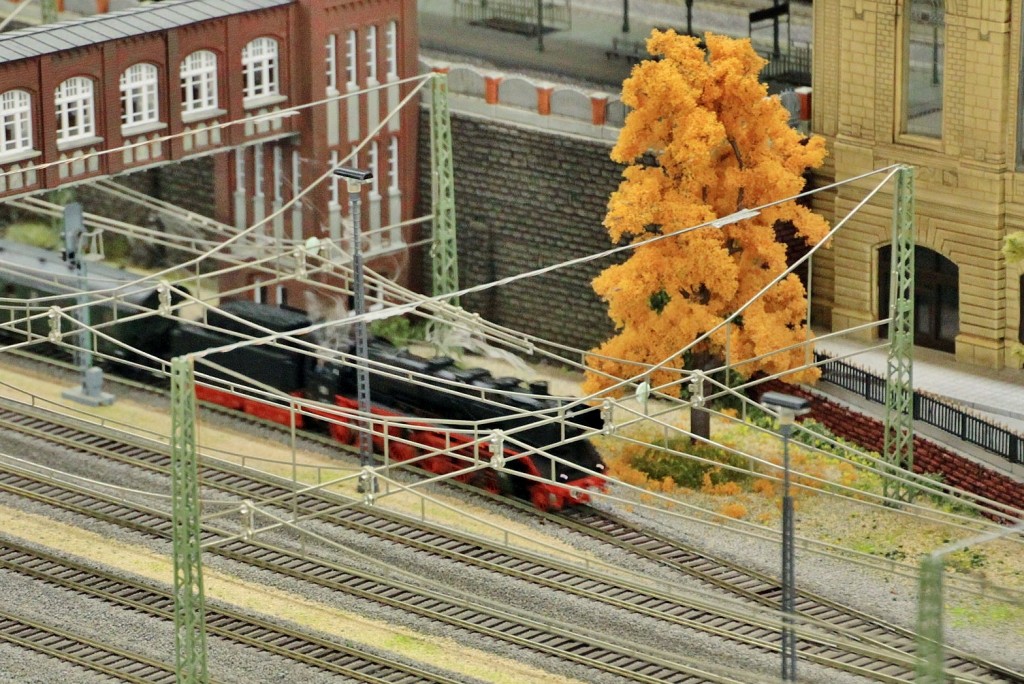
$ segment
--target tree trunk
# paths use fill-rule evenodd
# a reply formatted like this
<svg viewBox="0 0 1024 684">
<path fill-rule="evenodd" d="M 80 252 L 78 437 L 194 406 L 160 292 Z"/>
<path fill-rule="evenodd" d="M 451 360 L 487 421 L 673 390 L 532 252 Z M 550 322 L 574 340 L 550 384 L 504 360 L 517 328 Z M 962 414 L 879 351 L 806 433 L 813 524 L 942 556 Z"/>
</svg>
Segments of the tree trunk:
<svg viewBox="0 0 1024 684">
<path fill-rule="evenodd" d="M 710 439 L 710 425 L 711 413 L 693 403 L 690 410 L 690 430 L 694 435 L 706 439 Z M 706 380 L 701 381 L 701 396 L 704 396 L 706 388 Z"/>
</svg>

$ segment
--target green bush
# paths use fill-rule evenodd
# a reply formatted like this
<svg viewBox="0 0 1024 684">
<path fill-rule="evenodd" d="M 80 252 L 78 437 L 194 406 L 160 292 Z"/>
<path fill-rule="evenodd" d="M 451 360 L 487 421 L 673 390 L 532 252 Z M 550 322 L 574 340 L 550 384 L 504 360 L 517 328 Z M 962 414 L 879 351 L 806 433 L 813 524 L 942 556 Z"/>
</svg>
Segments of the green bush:
<svg viewBox="0 0 1024 684">
<path fill-rule="evenodd" d="M 59 231 L 50 225 L 38 223 L 20 223 L 12 225 L 7 228 L 7 238 L 14 241 L 45 249 L 54 249 L 58 248 L 60 241 Z"/>
<path fill-rule="evenodd" d="M 410 341 L 426 339 L 426 324 L 421 322 L 413 325 L 406 317 L 397 316 L 372 322 L 370 328 L 374 336 L 385 339 L 397 347 L 405 347 Z"/>
<path fill-rule="evenodd" d="M 655 443 L 630 458 L 630 466 L 654 480 L 672 479 L 677 486 L 700 490 L 704 482 L 705 475 L 709 474 L 710 482 L 715 485 L 731 482 L 746 484 L 752 479 L 749 460 L 745 457 L 704 443 L 692 443 L 689 438 L 678 437 L 669 439 L 667 443 L 663 440 Z M 714 462 L 708 463 L 671 452 L 683 452 Z M 735 467 L 739 471 L 720 467 L 715 463 Z"/>
</svg>

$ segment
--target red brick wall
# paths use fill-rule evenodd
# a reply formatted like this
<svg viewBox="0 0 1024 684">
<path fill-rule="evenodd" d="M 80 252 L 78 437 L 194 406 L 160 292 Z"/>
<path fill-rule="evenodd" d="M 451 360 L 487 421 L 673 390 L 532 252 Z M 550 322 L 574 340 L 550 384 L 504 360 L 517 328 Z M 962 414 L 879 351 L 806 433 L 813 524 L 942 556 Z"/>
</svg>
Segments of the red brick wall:
<svg viewBox="0 0 1024 684">
<path fill-rule="evenodd" d="M 919 436 L 914 437 L 914 473 L 941 473 L 945 483 L 1010 506 L 1024 507 L 1024 485 L 1004 475 L 959 455 L 952 451 Z M 882 452 L 884 448 L 884 427 L 881 421 L 851 410 L 793 386 L 775 380 L 760 386 L 761 391 L 777 391 L 801 396 L 810 400 L 813 406 L 810 416 L 823 424 L 835 434 L 873 451 Z"/>
</svg>

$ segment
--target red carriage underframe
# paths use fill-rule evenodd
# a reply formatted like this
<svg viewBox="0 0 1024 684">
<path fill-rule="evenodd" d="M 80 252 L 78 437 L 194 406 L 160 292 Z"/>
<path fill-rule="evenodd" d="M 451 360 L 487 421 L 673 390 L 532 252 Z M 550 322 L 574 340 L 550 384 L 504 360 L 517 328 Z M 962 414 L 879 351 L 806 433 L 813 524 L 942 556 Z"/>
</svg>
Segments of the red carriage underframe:
<svg viewBox="0 0 1024 684">
<path fill-rule="evenodd" d="M 401 414 L 381 406 L 374 406 L 371 413 L 385 419 L 375 424 L 373 441 L 375 451 L 399 462 L 411 461 L 428 472 L 438 475 L 454 474 L 452 478 L 498 494 L 503 491 L 497 470 L 486 468 L 464 472 L 468 464 L 483 458 L 490 460 L 490 452 L 468 436 L 439 429 L 427 424 L 411 421 Z M 241 396 L 232 392 L 196 383 L 196 399 L 240 411 L 276 423 L 301 429 L 307 425 L 306 416 L 315 416 L 324 420 L 332 437 L 343 444 L 356 445 L 358 433 L 350 427 L 351 414 L 346 411 L 304 408 L 300 412 L 290 407 Z M 517 471 L 538 479 L 524 479 L 530 501 L 540 510 L 557 510 L 591 501 L 589 490 L 604 491 L 606 487 L 605 477 L 592 474 L 566 482 L 554 483 L 543 476 L 533 459 L 512 448 L 505 447 L 505 460 Z M 357 400 L 336 394 L 335 405 L 353 412 L 358 408 Z M 383 432 L 387 419 L 402 419 L 402 425 L 388 425 L 386 439 Z M 303 396 L 301 392 L 292 393 L 298 400 Z"/>
</svg>

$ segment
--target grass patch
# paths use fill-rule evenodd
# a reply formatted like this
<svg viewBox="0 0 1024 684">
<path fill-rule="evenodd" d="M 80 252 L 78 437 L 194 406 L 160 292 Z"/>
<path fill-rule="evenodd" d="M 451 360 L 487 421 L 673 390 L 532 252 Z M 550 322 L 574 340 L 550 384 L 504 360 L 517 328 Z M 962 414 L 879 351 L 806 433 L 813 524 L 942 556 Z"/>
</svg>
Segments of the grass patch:
<svg viewBox="0 0 1024 684">
<path fill-rule="evenodd" d="M 629 440 L 608 436 L 596 440 L 612 477 L 652 492 L 638 496 L 641 503 L 672 510 L 678 500 L 707 511 L 777 529 L 781 526 L 782 441 L 773 422 L 759 415 L 747 423 L 713 419 L 712 436 L 716 444 L 693 443 L 682 431 L 687 425 L 685 410 L 668 420 L 681 430 L 632 424 L 617 433 Z M 941 521 L 941 513 L 976 516 L 970 505 L 923 485 L 915 495 L 914 505 L 932 511 L 923 515 L 908 507 L 883 507 L 876 497 L 883 489 L 882 475 L 865 466 L 875 466 L 876 454 L 857 455 L 847 450 L 843 440 L 834 439 L 823 425 L 808 421 L 806 434 L 796 433 L 788 443 L 798 535 L 904 566 L 917 567 L 924 556 L 974 534 Z M 1024 555 L 1019 544 L 1004 540 L 963 548 L 946 556 L 946 571 L 951 580 L 968 580 L 984 590 L 989 599 L 970 593 L 946 593 L 947 609 L 960 616 L 957 621 L 972 627 L 1003 630 L 1024 625 L 1024 607 L 1012 604 L 1012 592 L 1024 591 Z M 941 485 L 942 478 L 933 474 L 925 478 Z M 1011 592 L 1002 597 L 1000 587 Z"/>
<path fill-rule="evenodd" d="M 370 328 L 372 334 L 377 337 L 385 339 L 397 347 L 404 347 L 414 341 L 422 341 L 426 339 L 426 323 L 421 321 L 413 324 L 407 317 L 397 316 L 372 322 Z"/>
<path fill-rule="evenodd" d="M 60 244 L 60 230 L 48 224 L 40 223 L 18 223 L 8 227 L 6 233 L 8 239 L 44 249 L 55 250 Z"/>
</svg>

